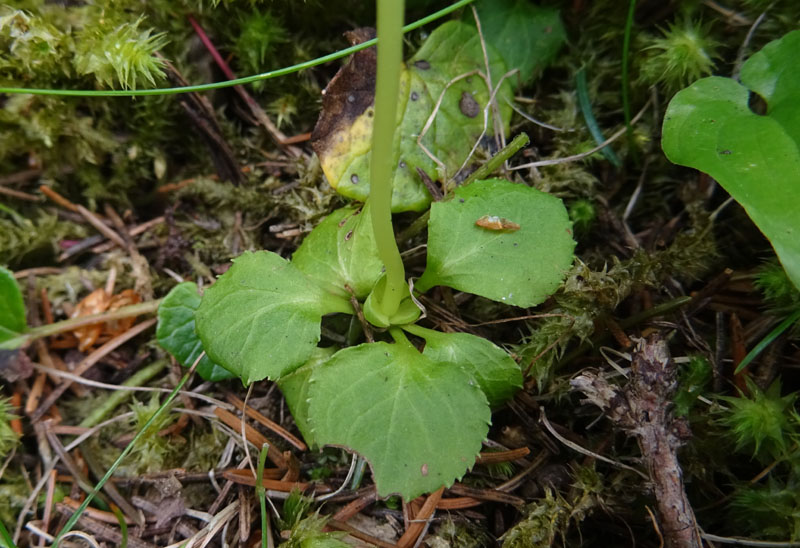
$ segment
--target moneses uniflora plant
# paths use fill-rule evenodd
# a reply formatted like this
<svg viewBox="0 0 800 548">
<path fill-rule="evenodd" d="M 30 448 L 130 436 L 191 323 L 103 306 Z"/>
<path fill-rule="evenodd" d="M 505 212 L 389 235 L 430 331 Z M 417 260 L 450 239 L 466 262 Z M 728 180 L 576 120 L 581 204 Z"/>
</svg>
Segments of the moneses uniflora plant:
<svg viewBox="0 0 800 548">
<path fill-rule="evenodd" d="M 440 284 L 521 308 L 536 305 L 555 291 L 572 262 L 574 245 L 568 213 L 559 199 L 524 185 L 498 179 L 476 180 L 457 186 L 451 179 L 471 158 L 473 145 L 496 123 L 508 129 L 513 69 L 491 45 L 492 23 L 485 29 L 489 59 L 485 58 L 476 26 L 452 20 L 433 32 L 413 58 L 403 64 L 401 42 L 402 1 L 379 1 L 378 23 L 377 80 L 375 95 L 364 96 L 362 79 L 374 62 L 374 50 L 360 51 L 327 88 L 324 107 L 337 112 L 336 118 L 321 117 L 313 141 L 329 181 L 343 195 L 364 201 L 331 212 L 305 239 L 289 261 L 270 251 L 246 252 L 200 297 L 194 283 L 179 284 L 165 299 L 159 311 L 158 339 L 185 364 L 191 364 L 206 350 L 197 370 L 212 381 L 235 375 L 248 385 L 266 378 L 277 381 L 306 440 L 316 447 L 331 444 L 350 448 L 369 460 L 380 496 L 398 493 L 410 499 L 458 479 L 473 463 L 488 430 L 492 407 L 504 403 L 523 382 L 519 366 L 504 350 L 487 340 L 467 333 L 442 333 L 417 324 L 423 310 L 417 297 Z M 421 277 L 409 284 L 394 235 L 391 211 L 428 210 L 427 266 Z M 378 340 L 343 348 L 319 347 L 322 316 L 333 314 L 358 315 L 359 308 Z M 556 26 L 551 38 L 559 43 L 562 35 L 555 12 L 527 8 L 506 12 L 507 17 Z M 419 172 L 446 183 L 442 198 L 431 205 L 432 197 Z M 530 78 L 537 66 L 527 65 L 525 79 Z M 425 340 L 422 352 L 413 341 Z"/>
</svg>

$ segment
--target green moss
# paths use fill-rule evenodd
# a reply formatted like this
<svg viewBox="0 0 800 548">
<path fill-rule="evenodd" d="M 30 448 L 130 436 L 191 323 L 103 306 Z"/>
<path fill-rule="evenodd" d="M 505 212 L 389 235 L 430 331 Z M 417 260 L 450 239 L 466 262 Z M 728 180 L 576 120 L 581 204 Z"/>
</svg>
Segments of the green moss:
<svg viewBox="0 0 800 548">
<path fill-rule="evenodd" d="M 4 263 L 14 268 L 26 264 L 35 264 L 40 261 L 51 261 L 62 251 L 57 247 L 60 241 L 66 239 L 80 239 L 88 235 L 85 227 L 69 221 L 60 220 L 57 216 L 39 208 L 24 210 L 28 214 L 24 217 L 18 214 L 9 214 L 8 210 L 0 209 L 0 256 Z"/>
<path fill-rule="evenodd" d="M 525 517 L 510 529 L 501 537 L 503 548 L 540 548 L 551 547 L 559 535 L 565 535 L 569 520 L 570 510 L 569 504 L 562 498 L 548 490 L 544 498 L 527 505 L 524 510 Z"/>
<path fill-rule="evenodd" d="M 18 443 L 19 439 L 18 435 L 11 429 L 10 422 L 13 418 L 19 418 L 11 412 L 12 408 L 9 398 L 0 397 L 0 463 Z"/>
<path fill-rule="evenodd" d="M 751 396 L 729 397 L 721 397 L 730 407 L 721 420 L 730 430 L 730 434 L 736 441 L 736 449 L 750 452 L 756 458 L 764 462 L 785 457 L 786 453 L 792 442 L 798 442 L 798 423 L 800 418 L 794 409 L 794 404 L 797 398 L 796 392 L 781 397 L 781 383 L 778 379 L 765 391 L 760 390 L 757 385 L 749 380 L 747 386 Z"/>
<path fill-rule="evenodd" d="M 668 96 L 698 79 L 711 74 L 715 65 L 715 60 L 719 58 L 719 43 L 710 36 L 710 30 L 708 26 L 685 17 L 675 22 L 670 23 L 666 29 L 660 29 L 660 36 L 648 36 L 642 39 L 639 77 L 643 85 L 654 85 L 662 87 Z"/>
</svg>

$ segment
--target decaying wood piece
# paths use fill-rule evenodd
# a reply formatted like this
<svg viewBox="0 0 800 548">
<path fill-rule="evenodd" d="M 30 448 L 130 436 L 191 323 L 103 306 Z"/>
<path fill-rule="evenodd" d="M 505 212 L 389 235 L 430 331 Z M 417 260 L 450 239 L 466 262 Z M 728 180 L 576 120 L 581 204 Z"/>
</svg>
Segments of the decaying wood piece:
<svg viewBox="0 0 800 548">
<path fill-rule="evenodd" d="M 612 420 L 630 435 L 636 437 L 652 482 L 664 544 L 668 548 L 698 548 L 702 545 L 694 513 L 683 487 L 682 471 L 677 458 L 677 450 L 691 435 L 685 422 L 672 416 L 671 405 L 677 384 L 675 363 L 671 360 L 666 342 L 659 335 L 654 335 L 637 341 L 633 359 L 631 379 L 627 386 L 621 388 L 612 385 L 604 378 L 593 373 L 584 373 L 571 381 L 572 387 L 586 395 L 588 401 L 603 409 Z"/>
</svg>

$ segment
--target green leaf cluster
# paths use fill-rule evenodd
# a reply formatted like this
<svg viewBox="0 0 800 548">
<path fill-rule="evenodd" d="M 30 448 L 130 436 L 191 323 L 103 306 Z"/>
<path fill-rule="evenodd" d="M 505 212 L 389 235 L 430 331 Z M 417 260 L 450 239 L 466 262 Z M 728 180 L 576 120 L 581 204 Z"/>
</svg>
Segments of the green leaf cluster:
<svg viewBox="0 0 800 548">
<path fill-rule="evenodd" d="M 311 232 L 289 262 L 270 251 L 243 254 L 200 299 L 193 284 L 176 285 L 159 310 L 159 341 L 185 365 L 204 348 L 210 359 L 248 383 L 267 377 L 278 381 L 303 436 L 312 445 L 338 444 L 360 452 L 370 462 L 381 495 L 398 492 L 409 499 L 458 478 L 474 459 L 489 425 L 490 408 L 503 404 L 522 383 L 520 369 L 506 352 L 487 340 L 465 333 L 440 333 L 411 323 L 389 328 L 395 343 L 375 342 L 342 349 L 318 348 L 321 316 L 332 313 L 353 313 L 350 298 L 365 299 L 382 278 L 372 228 L 364 211 L 349 206 L 334 212 Z M 502 302 L 511 294 L 511 303 L 528 306 L 542 301 L 548 288 L 555 288 L 571 264 L 573 247 L 568 216 L 561 201 L 531 188 L 499 180 L 476 181 L 437 206 L 456 208 L 456 214 L 430 217 L 430 241 L 450 241 L 469 261 L 444 261 L 449 251 L 429 246 L 429 269 L 438 272 L 440 264 L 448 264 L 448 278 L 422 275 L 430 283 L 465 289 Z M 515 232 L 498 232 L 476 226 L 476 221 L 486 212 L 511 216 L 521 227 Z M 422 354 L 408 342 L 401 329 L 426 341 Z M 503 275 L 498 278 L 492 264 L 493 258 L 502 256 Z M 543 269 L 531 264 L 531 256 L 545 259 Z M 445 453 L 434 449 L 444 442 L 449 450 Z"/>
<path fill-rule="evenodd" d="M 504 350 L 485 339 L 466 333 L 442 333 L 414 324 L 420 314 L 415 297 L 440 284 L 510 305 L 531 306 L 542 302 L 560 283 L 572 263 L 574 244 L 569 216 L 561 200 L 523 184 L 497 179 L 478 180 L 456 189 L 431 207 L 427 265 L 413 296 L 405 285 L 398 313 L 386 316 L 379 302 L 387 281 L 370 210 L 376 202 L 336 209 L 309 234 L 289 261 L 270 251 L 248 252 L 236 258 L 230 268 L 199 299 L 194 284 L 180 284 L 167 296 L 159 312 L 159 341 L 185 365 L 204 348 L 210 362 L 235 374 L 246 384 L 266 378 L 278 381 L 299 428 L 310 445 L 341 445 L 358 452 L 370 463 L 380 496 L 399 493 L 408 500 L 451 483 L 471 466 L 488 431 L 492 408 L 503 404 L 523 382 L 519 366 Z M 436 30 L 408 66 L 427 74 L 428 100 L 434 100 L 448 84 L 447 63 L 480 66 L 480 49 L 473 28 L 453 21 Z M 320 348 L 322 316 L 333 314 L 356 314 L 360 307 L 373 328 L 387 328 L 391 339 L 345 347 Z M 436 129 L 435 138 L 466 142 L 454 117 L 444 117 L 451 130 L 445 134 Z M 425 119 L 416 112 L 406 128 L 401 123 L 398 135 L 419 131 Z M 396 157 L 410 163 L 402 142 L 395 140 Z M 423 352 L 411 342 L 407 334 L 425 341 Z M 411 188 L 395 179 L 395 191 Z M 214 370 L 206 365 L 201 373 L 210 378 Z M 413 101 L 407 88 L 403 100 Z M 407 72 L 404 81 L 416 81 Z M 416 101 L 424 101 L 420 88 Z"/>
</svg>

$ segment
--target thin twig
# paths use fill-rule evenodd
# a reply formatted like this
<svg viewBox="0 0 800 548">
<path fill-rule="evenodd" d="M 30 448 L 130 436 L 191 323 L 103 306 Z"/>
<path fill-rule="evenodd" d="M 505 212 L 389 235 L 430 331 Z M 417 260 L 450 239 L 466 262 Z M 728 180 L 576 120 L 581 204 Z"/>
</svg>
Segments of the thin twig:
<svg viewBox="0 0 800 548">
<path fill-rule="evenodd" d="M 537 161 L 511 167 L 508 169 L 514 170 L 560 164 L 575 161 L 589 156 L 593 154 L 612 143 L 627 132 L 627 128 L 623 127 L 597 146 L 585 152 L 571 156 Z M 649 100 L 631 121 L 631 125 L 635 124 L 644 114 L 650 105 L 651 101 Z"/>
<path fill-rule="evenodd" d="M 644 473 L 632 467 L 599 454 L 586 449 L 562 436 L 556 431 L 548 420 L 545 413 L 545 408 L 541 407 L 540 421 L 550 433 L 560 442 L 570 448 L 580 453 L 619 468 L 631 471 L 635 473 L 644 479 L 649 481 L 650 478 Z"/>
</svg>

